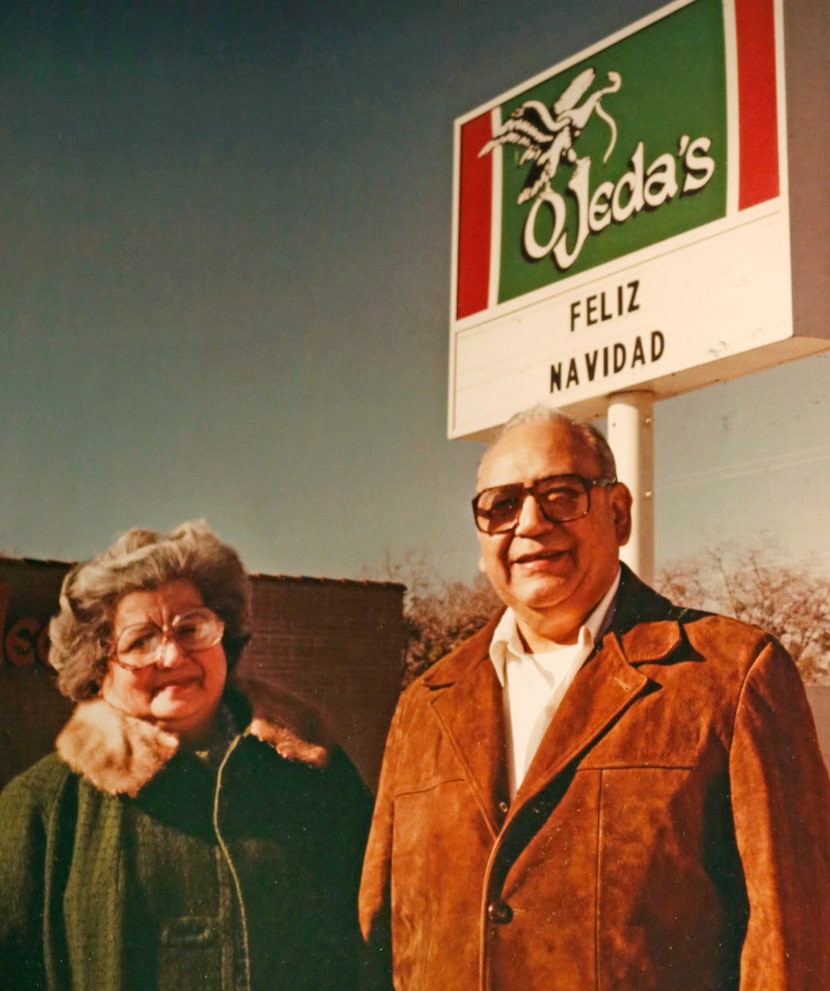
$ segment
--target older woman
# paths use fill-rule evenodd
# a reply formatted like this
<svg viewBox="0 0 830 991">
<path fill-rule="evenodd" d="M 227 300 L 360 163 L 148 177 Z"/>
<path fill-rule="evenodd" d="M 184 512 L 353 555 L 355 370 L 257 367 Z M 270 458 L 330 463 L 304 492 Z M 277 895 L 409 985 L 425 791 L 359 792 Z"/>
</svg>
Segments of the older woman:
<svg viewBox="0 0 830 991">
<path fill-rule="evenodd" d="M 345 754 L 327 740 L 313 712 L 287 693 L 227 682 L 248 640 L 249 580 L 236 553 L 200 522 L 186 523 L 168 535 L 131 529 L 99 556 L 70 570 L 63 583 L 59 614 L 51 621 L 51 659 L 61 691 L 79 702 L 50 755 L 10 783 L 0 796 L 0 988 L 76 991 L 219 989 L 349 991 L 360 980 L 356 895 L 371 798 Z"/>
</svg>

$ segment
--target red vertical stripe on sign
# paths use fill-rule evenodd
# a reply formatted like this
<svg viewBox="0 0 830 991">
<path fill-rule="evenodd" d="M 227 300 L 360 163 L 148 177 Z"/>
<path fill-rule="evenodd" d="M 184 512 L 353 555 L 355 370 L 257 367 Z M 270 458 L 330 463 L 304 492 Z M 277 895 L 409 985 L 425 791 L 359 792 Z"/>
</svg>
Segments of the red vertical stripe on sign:
<svg viewBox="0 0 830 991">
<path fill-rule="evenodd" d="M 735 0 L 738 74 L 740 161 L 739 209 L 744 209 L 778 196 L 780 191 L 776 89 L 775 32 L 773 0 Z"/>
<path fill-rule="evenodd" d="M 461 129 L 458 236 L 458 259 L 456 309 L 457 320 L 487 308 L 488 298 L 491 237 L 492 192 L 492 173 L 491 152 L 479 158 L 479 152 L 492 136 L 489 112 L 464 124 Z"/>
</svg>

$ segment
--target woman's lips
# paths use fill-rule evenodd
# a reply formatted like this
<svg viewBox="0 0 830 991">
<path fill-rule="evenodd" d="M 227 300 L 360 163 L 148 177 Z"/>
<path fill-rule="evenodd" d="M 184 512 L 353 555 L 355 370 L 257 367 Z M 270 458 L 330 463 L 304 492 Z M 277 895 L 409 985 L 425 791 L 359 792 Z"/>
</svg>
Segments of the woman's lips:
<svg viewBox="0 0 830 991">
<path fill-rule="evenodd" d="M 186 676 L 155 683 L 155 690 L 158 692 L 168 690 L 186 689 L 197 683 L 200 679 L 195 675 Z"/>
</svg>

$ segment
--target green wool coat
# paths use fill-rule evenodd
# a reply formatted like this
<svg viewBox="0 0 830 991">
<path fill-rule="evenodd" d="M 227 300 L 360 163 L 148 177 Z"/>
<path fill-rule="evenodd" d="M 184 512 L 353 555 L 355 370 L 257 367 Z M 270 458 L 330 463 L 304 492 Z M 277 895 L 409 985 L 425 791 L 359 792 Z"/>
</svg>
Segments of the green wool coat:
<svg viewBox="0 0 830 991">
<path fill-rule="evenodd" d="M 80 704 L 58 740 L 57 751 L 8 784 L 0 796 L 0 988 L 4 991 L 244 991 L 348 991 L 359 986 L 361 964 L 355 905 L 360 866 L 371 810 L 371 797 L 344 752 L 324 741 L 310 711 L 290 697 L 257 685 L 254 706 L 237 690 L 226 692 L 225 703 L 244 732 L 233 736 L 219 763 L 179 751 L 177 739 L 144 722 L 119 714 L 100 699 Z"/>
</svg>

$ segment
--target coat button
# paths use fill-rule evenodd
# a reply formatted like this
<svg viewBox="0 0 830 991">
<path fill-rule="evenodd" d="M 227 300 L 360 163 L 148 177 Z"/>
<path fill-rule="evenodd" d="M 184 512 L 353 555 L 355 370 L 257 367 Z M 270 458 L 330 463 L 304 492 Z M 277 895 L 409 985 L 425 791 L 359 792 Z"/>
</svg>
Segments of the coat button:
<svg viewBox="0 0 830 991">
<path fill-rule="evenodd" d="M 500 801 L 498 806 L 499 810 L 502 814 L 506 814 L 509 810 L 509 806 L 508 802 L 504 801 Z"/>
<path fill-rule="evenodd" d="M 487 908 L 487 914 L 490 921 L 498 925 L 508 924 L 513 920 L 513 910 L 508 904 L 499 900 L 497 900 L 490 903 Z"/>
</svg>

